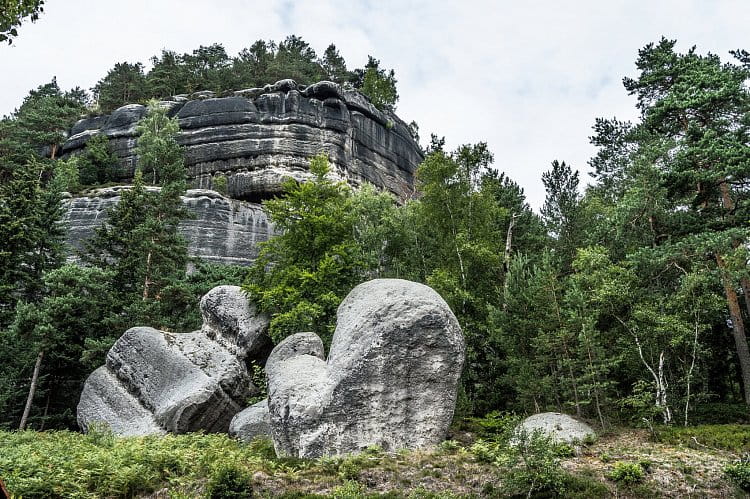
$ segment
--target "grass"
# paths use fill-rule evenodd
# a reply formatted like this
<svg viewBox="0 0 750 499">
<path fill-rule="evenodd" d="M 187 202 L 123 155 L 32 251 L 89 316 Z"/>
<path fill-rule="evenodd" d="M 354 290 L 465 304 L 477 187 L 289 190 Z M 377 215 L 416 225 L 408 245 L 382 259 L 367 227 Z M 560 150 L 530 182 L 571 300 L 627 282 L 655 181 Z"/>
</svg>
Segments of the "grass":
<svg viewBox="0 0 750 499">
<path fill-rule="evenodd" d="M 739 454 L 750 452 L 750 425 L 732 424 L 719 424 L 715 425 L 705 425 L 690 427 L 662 427 L 657 430 L 658 440 L 666 443 L 682 445 L 693 448 L 707 448 L 724 450 Z"/>
<path fill-rule="evenodd" d="M 506 497 L 532 490 L 534 497 L 604 497 L 681 497 L 692 494 L 703 497 L 740 497 L 749 480 L 746 461 L 738 461 L 737 453 L 746 451 L 750 427 L 739 425 L 716 425 L 688 428 L 660 428 L 661 441 L 655 443 L 646 430 L 621 430 L 582 447 L 573 455 L 532 439 L 527 450 L 512 449 L 506 441 L 511 426 L 508 415 L 498 415 L 460 423 L 475 430 L 465 442 L 447 441 L 432 451 L 410 451 L 386 452 L 374 446 L 357 455 L 304 460 L 275 457 L 271 441 L 259 440 L 246 445 L 223 435 L 192 434 L 175 436 L 118 438 L 103 430 L 86 435 L 69 432 L 0 432 L 0 475 L 15 497 L 44 498 L 144 497 L 159 491 L 158 497 L 248 497 L 251 488 L 254 497 L 321 498 L 417 498 Z"/>
</svg>

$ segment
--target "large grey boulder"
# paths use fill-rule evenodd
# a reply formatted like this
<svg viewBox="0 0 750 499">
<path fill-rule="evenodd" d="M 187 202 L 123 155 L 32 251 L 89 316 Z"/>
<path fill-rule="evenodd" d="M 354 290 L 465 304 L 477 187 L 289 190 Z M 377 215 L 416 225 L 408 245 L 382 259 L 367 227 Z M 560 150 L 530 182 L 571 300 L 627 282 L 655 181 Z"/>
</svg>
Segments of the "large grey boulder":
<svg viewBox="0 0 750 499">
<path fill-rule="evenodd" d="M 230 424 L 229 431 L 229 435 L 244 442 L 250 442 L 257 438 L 271 438 L 270 418 L 267 398 L 236 414 Z"/>
<path fill-rule="evenodd" d="M 270 342 L 267 334 L 268 318 L 257 315 L 255 307 L 248 303 L 238 286 L 218 286 L 202 298 L 201 307 L 204 325 L 202 330 L 184 334 L 169 333 L 148 327 L 131 328 L 117 340 L 106 356 L 106 365 L 93 372 L 85 383 L 78 407 L 78 424 L 84 432 L 94 423 L 104 423 L 119 435 L 138 435 L 169 432 L 180 433 L 202 430 L 208 432 L 227 432 L 231 420 L 245 405 L 245 401 L 259 391 L 251 382 L 246 360 L 262 361 Z"/>
<path fill-rule="evenodd" d="M 525 419 L 519 426 L 516 431 L 517 433 L 522 431 L 528 434 L 538 432 L 554 441 L 554 442 L 572 444 L 579 443 L 589 438 L 595 438 L 596 434 L 591 427 L 584 423 L 575 419 L 571 416 L 565 414 L 553 412 L 546 412 L 533 415 Z"/>
<path fill-rule="evenodd" d="M 425 285 L 398 279 L 376 279 L 355 287 L 338 308 L 338 318 L 327 362 L 323 357 L 323 343 L 314 333 L 298 333 L 287 338 L 274 349 L 266 364 L 272 434 L 277 454 L 290 456 L 311 457 L 357 452 L 373 444 L 389 449 L 430 447 L 444 439 L 454 411 L 458 382 L 464 361 L 465 345 L 459 324 L 445 301 L 433 290 Z"/>
</svg>

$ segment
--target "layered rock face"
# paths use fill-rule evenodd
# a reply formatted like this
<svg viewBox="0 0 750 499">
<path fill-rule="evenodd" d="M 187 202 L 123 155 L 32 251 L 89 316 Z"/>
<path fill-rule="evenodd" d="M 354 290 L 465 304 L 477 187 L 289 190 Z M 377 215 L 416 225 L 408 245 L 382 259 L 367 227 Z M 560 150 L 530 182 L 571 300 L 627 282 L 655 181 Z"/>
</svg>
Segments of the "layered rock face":
<svg viewBox="0 0 750 499">
<path fill-rule="evenodd" d="M 262 208 L 259 204 L 230 199 L 213 191 L 195 189 L 188 190 L 182 201 L 194 216 L 181 222 L 180 228 L 188 243 L 188 254 L 213 263 L 247 265 L 257 256 L 258 243 L 266 240 L 273 234 L 273 228 Z M 85 240 L 94 235 L 94 229 L 106 219 L 106 210 L 118 203 L 123 189 L 129 189 L 128 185 L 95 190 L 85 197 L 70 198 L 65 201 L 67 209 L 64 221 L 68 228 L 67 242 L 73 249 L 81 249 Z"/>
<path fill-rule="evenodd" d="M 412 194 L 415 170 L 423 157 L 407 126 L 394 114 L 381 112 L 357 91 L 347 90 L 332 82 L 321 82 L 305 87 L 297 85 L 293 80 L 283 80 L 273 85 L 239 91 L 230 97 L 216 98 L 209 92 L 201 92 L 189 97 L 179 96 L 163 103 L 178 120 L 181 130 L 177 141 L 185 147 L 185 163 L 195 188 L 211 189 L 215 174 L 227 175 L 229 197 L 253 201 L 267 198 L 279 192 L 284 177 L 307 178 L 309 157 L 321 152 L 328 153 L 335 175 L 356 185 L 366 181 L 393 193 L 402 200 Z M 133 104 L 122 107 L 109 115 L 81 120 L 73 128 L 63 148 L 63 154 L 76 154 L 94 134 L 105 134 L 120 160 L 119 176 L 124 180 L 133 177 L 136 161 L 135 148 L 136 142 L 135 125 L 145 114 L 144 106 Z"/>
<path fill-rule="evenodd" d="M 322 340 L 312 333 L 298 333 L 287 338 L 274 348 L 266 364 L 272 434 L 277 454 L 300 457 L 313 457 L 357 452 L 376 443 L 385 449 L 420 448 L 435 445 L 444 439 L 454 411 L 459 377 L 464 362 L 465 346 L 460 326 L 448 306 L 434 290 L 421 284 L 395 279 L 377 279 L 357 286 L 339 306 L 337 324 L 328 358 L 324 361 Z"/>
<path fill-rule="evenodd" d="M 200 331 L 184 334 L 175 334 L 144 327 L 130 328 L 113 346 L 107 354 L 106 364 L 92 373 L 85 383 L 77 411 L 78 423 L 84 432 L 97 423 L 107 424 L 118 435 L 140 435 L 170 432 L 179 433 L 195 431 L 226 432 L 233 417 L 244 408 L 247 398 L 258 393 L 258 389 L 252 384 L 246 360 L 264 361 L 270 346 L 270 339 L 267 335 L 268 318 L 257 315 L 255 307 L 250 305 L 236 286 L 218 286 L 202 298 L 201 307 L 204 324 Z"/>
</svg>

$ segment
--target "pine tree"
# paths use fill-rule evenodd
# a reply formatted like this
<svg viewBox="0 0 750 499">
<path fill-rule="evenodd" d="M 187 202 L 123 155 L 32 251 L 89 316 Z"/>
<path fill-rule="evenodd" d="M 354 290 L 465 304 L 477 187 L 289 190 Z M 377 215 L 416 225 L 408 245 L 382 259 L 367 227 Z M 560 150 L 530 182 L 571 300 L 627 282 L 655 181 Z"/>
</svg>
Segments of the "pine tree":
<svg viewBox="0 0 750 499">
<path fill-rule="evenodd" d="M 122 62 L 115 65 L 92 89 L 100 110 L 104 113 L 109 113 L 126 104 L 144 102 L 148 96 L 148 89 L 142 63 L 134 63 Z"/>
<path fill-rule="evenodd" d="M 748 161 L 750 157 L 750 93 L 747 88 L 750 69 L 744 65 L 724 64 L 715 54 L 699 55 L 693 46 L 685 55 L 674 52 L 675 41 L 663 39 L 658 43 L 648 45 L 641 50 L 636 64 L 640 72 L 636 79 L 625 78 L 624 84 L 629 93 L 637 97 L 642 120 L 636 136 L 639 152 L 643 152 L 657 165 L 672 202 L 686 209 L 675 210 L 673 217 L 681 222 L 672 226 L 679 230 L 672 237 L 680 239 L 683 247 L 692 246 L 696 251 L 711 254 L 721 278 L 734 337 L 736 354 L 739 362 L 745 401 L 750 405 L 750 357 L 743 314 L 736 289 L 741 288 L 750 315 L 750 289 L 745 242 L 750 236 L 747 221 L 750 217 L 750 197 L 744 187 L 750 180 Z"/>
<path fill-rule="evenodd" d="M 579 173 L 564 162 L 553 160 L 551 170 L 542 173 L 542 181 L 546 190 L 546 198 L 541 210 L 542 219 L 548 231 L 555 240 L 555 249 L 564 269 L 569 269 L 579 242 L 579 234 L 580 228 L 579 211 L 580 195 L 578 191 L 579 183 Z"/>
</svg>

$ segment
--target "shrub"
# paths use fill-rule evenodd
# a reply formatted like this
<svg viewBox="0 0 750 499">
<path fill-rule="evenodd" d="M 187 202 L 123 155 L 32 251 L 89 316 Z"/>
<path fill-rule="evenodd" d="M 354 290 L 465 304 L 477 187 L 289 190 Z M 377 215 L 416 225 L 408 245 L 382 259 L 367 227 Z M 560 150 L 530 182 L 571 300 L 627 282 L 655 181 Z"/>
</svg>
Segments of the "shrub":
<svg viewBox="0 0 750 499">
<path fill-rule="evenodd" d="M 338 473 L 341 478 L 345 480 L 356 480 L 358 477 L 361 470 L 361 467 L 359 463 L 356 459 L 348 458 L 341 461 L 338 467 Z"/>
<path fill-rule="evenodd" d="M 706 425 L 691 427 L 660 427 L 658 431 L 659 440 L 666 443 L 679 444 L 694 447 L 705 447 L 722 449 L 738 453 L 750 452 L 750 426 L 734 424 L 724 424 L 722 425 Z"/>
<path fill-rule="evenodd" d="M 744 491 L 746 492 L 750 492 L 750 456 L 746 456 L 745 458 L 726 465 L 723 469 L 724 474 L 734 483 Z"/>
<path fill-rule="evenodd" d="M 499 445 L 495 442 L 487 441 L 479 439 L 471 446 L 470 451 L 475 457 L 478 462 L 485 463 L 495 463 L 501 455 L 501 451 Z"/>
<path fill-rule="evenodd" d="M 607 476 L 614 481 L 628 485 L 631 485 L 642 481 L 645 475 L 644 470 L 640 464 L 625 462 L 616 462 L 612 470 Z"/>
<path fill-rule="evenodd" d="M 514 414 L 508 413 L 502 413 L 493 411 L 480 418 L 471 418 L 470 421 L 476 428 L 477 432 L 481 438 L 497 441 L 507 442 L 511 438 L 514 431 L 520 422 L 520 418 Z"/>
<path fill-rule="evenodd" d="M 226 196 L 228 192 L 228 181 L 226 176 L 220 174 L 213 177 L 212 184 L 212 189 L 224 196 Z"/>
<path fill-rule="evenodd" d="M 509 495 L 523 494 L 529 496 L 544 492 L 555 494 L 563 494 L 569 481 L 569 474 L 561 469 L 558 446 L 549 438 L 538 432 L 530 433 L 522 430 L 515 433 L 513 445 L 509 447 L 508 462 L 509 470 L 504 479 L 504 487 Z"/>
<path fill-rule="evenodd" d="M 249 474 L 245 471 L 233 466 L 221 466 L 212 476 L 207 486 L 207 495 L 209 499 L 221 499 L 248 498 L 252 497 L 252 480 Z"/>
<path fill-rule="evenodd" d="M 438 448 L 442 453 L 451 455 L 457 453 L 460 447 L 459 443 L 453 440 L 445 440 L 439 444 Z"/>
</svg>

